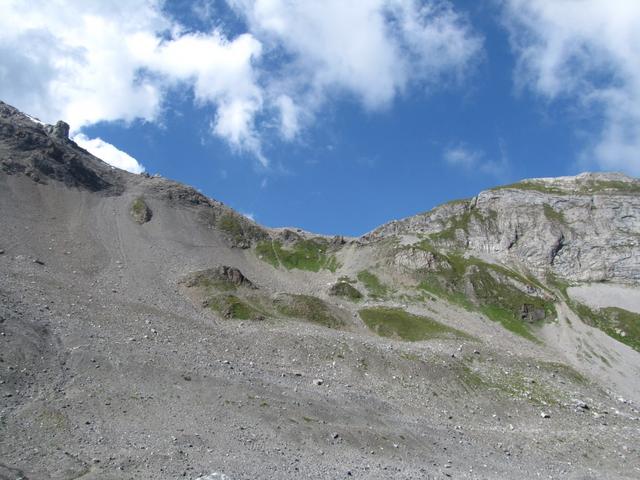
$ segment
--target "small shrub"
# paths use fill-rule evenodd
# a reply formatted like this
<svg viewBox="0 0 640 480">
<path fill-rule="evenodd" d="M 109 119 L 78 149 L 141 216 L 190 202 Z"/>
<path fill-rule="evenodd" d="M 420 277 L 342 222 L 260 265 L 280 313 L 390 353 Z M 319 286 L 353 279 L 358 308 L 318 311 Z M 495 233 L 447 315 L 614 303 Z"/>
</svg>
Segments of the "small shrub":
<svg viewBox="0 0 640 480">
<path fill-rule="evenodd" d="M 144 224 L 151 220 L 152 216 L 152 212 L 142 197 L 138 197 L 131 203 L 130 213 L 135 222 L 139 224 Z"/>
</svg>

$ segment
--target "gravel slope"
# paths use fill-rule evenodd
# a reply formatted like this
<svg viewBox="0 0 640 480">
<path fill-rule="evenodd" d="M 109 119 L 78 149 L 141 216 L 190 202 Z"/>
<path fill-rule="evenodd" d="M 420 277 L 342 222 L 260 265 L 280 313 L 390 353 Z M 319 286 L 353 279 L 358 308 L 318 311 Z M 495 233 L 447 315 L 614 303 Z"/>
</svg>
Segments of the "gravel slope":
<svg viewBox="0 0 640 480">
<path fill-rule="evenodd" d="M 290 320 L 228 321 L 207 313 L 179 293 L 178 281 L 185 273 L 223 263 L 238 267 L 261 288 L 273 291 L 323 292 L 329 280 L 350 271 L 314 273 L 273 269 L 246 250 L 228 248 L 217 232 L 198 223 L 196 210 L 150 198 L 154 218 L 144 226 L 134 223 L 128 213 L 130 203 L 139 193 L 140 184 L 129 185 L 124 195 L 106 198 L 53 183 L 41 186 L 22 176 L 0 176 L 0 214 L 4 224 L 0 234 L 0 293 L 2 297 L 0 478 L 59 479 L 194 478 L 219 472 L 232 479 L 305 478 L 635 478 L 640 474 L 636 441 L 638 430 L 637 409 L 590 382 L 577 381 L 571 372 L 552 363 L 563 360 L 552 347 L 538 346 L 512 335 L 482 317 L 438 302 L 410 307 L 415 313 L 427 312 L 478 337 L 468 342 L 438 340 L 410 343 L 375 337 L 356 320 L 346 332 Z M 351 312 L 357 307 L 341 302 Z"/>
</svg>

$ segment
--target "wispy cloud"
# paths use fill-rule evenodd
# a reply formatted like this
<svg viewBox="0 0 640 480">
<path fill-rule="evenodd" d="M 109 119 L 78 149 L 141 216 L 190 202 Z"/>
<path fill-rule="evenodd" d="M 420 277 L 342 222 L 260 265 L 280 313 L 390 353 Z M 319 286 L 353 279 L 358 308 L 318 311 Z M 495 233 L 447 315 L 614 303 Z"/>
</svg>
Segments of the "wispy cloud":
<svg viewBox="0 0 640 480">
<path fill-rule="evenodd" d="M 500 153 L 498 157 L 489 157 L 482 149 L 474 149 L 464 144 L 459 144 L 448 147 L 443 150 L 442 156 L 445 162 L 451 167 L 460 169 L 467 173 L 472 173 L 479 172 L 500 179 L 508 177 L 510 169 L 510 164 L 504 143 L 501 139 L 499 145 Z"/>
<path fill-rule="evenodd" d="M 581 160 L 585 167 L 596 165 L 608 170 L 624 170 L 640 175 L 640 2 L 625 0 L 503 0 L 504 21 L 509 29 L 512 47 L 518 58 L 516 80 L 519 88 L 527 88 L 547 99 L 571 101 L 578 111 L 591 116 L 595 114 L 601 119 L 601 125 L 591 141 L 587 143 Z"/>
<path fill-rule="evenodd" d="M 443 157 L 447 164 L 454 167 L 458 167 L 466 170 L 470 170 L 477 166 L 483 156 L 483 152 L 478 150 L 473 150 L 463 145 L 457 145 L 445 149 L 443 153 Z"/>
</svg>

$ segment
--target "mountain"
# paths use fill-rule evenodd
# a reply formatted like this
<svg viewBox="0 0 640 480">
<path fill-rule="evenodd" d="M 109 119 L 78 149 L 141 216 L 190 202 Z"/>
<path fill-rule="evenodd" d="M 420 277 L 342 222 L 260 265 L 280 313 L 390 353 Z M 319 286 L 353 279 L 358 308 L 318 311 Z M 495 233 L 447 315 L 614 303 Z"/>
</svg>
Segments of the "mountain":
<svg viewBox="0 0 640 480">
<path fill-rule="evenodd" d="M 479 193 L 474 199 L 450 202 L 425 213 L 386 224 L 359 238 L 321 236 L 298 229 L 267 229 L 187 186 L 156 176 L 130 174 L 107 165 L 69 140 L 67 124 L 46 125 L 0 102 L 0 479 L 112 479 L 413 478 L 637 478 L 640 468 L 637 442 L 640 392 L 640 181 L 620 174 L 590 174 L 550 179 L 533 179 Z"/>
</svg>

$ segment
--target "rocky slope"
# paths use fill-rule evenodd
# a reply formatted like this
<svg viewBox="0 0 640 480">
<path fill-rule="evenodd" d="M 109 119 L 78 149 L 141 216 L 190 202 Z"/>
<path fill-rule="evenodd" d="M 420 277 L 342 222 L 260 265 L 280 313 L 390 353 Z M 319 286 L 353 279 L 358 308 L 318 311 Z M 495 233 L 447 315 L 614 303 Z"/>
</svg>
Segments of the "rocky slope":
<svg viewBox="0 0 640 480">
<path fill-rule="evenodd" d="M 532 179 L 482 192 L 472 199 L 452 202 L 436 208 L 429 212 L 382 226 L 368 235 L 366 239 L 374 239 L 391 235 L 420 235 L 431 240 L 435 245 L 448 249 L 462 249 L 477 255 L 489 255 L 502 262 L 517 265 L 530 271 L 542 279 L 548 272 L 568 281 L 610 281 L 637 283 L 640 279 L 640 180 L 620 174 L 587 173 L 572 177 Z"/>
<path fill-rule="evenodd" d="M 361 238 L 325 237 L 294 229 L 267 229 L 187 187 L 163 178 L 129 174 L 106 165 L 68 140 L 66 125 L 45 126 L 5 104 L 0 104 L 0 461 L 0 479 L 347 478 L 637 478 L 640 473 L 638 449 L 640 386 L 640 328 L 637 250 L 638 180 L 616 175 L 588 174 L 573 178 L 530 181 L 481 193 L 472 200 L 448 204 L 421 215 L 388 224 Z"/>
</svg>

